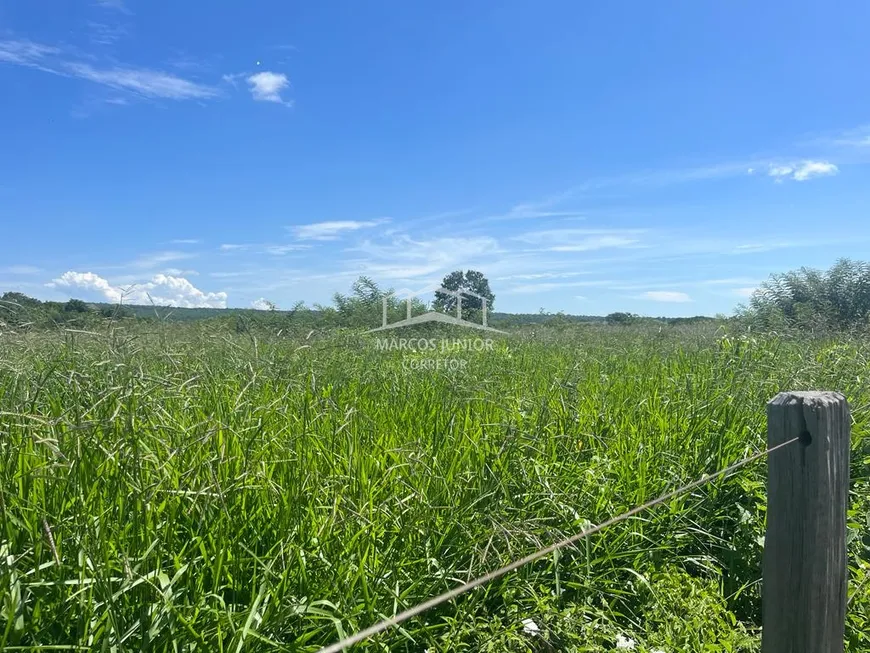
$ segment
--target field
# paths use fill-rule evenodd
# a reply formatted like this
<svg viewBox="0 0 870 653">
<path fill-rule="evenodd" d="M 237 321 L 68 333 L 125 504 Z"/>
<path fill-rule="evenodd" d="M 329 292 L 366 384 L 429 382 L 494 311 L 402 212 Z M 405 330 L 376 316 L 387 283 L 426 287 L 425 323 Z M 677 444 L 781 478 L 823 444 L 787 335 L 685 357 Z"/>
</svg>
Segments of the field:
<svg viewBox="0 0 870 653">
<path fill-rule="evenodd" d="M 345 330 L 327 333 L 243 333 L 195 322 L 77 332 L 38 332 L 0 336 L 0 650 L 313 651 L 409 606 L 765 448 L 765 403 L 781 390 L 826 389 L 844 392 L 853 412 L 850 529 L 849 651 L 870 650 L 870 546 L 869 343 L 846 337 L 825 340 L 730 333 L 707 326 L 636 328 L 579 325 L 521 330 L 494 340 L 492 350 L 431 354 L 379 350 L 373 337 Z M 766 468 L 763 460 L 587 539 L 579 547 L 531 564 L 357 647 L 374 651 L 605 651 L 633 639 L 635 651 L 758 651 Z M 463 370 L 422 370 L 408 361 L 435 356 L 463 359 Z M 426 333 L 425 338 L 467 337 L 468 333 Z M 532 619 L 541 632 L 526 634 L 522 620 Z"/>
</svg>

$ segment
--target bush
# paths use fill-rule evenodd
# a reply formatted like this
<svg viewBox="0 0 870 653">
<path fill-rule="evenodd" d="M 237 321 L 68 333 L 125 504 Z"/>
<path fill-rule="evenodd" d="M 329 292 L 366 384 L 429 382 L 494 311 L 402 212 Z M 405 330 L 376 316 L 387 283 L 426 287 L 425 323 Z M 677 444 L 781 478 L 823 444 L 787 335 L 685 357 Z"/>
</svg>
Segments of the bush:
<svg viewBox="0 0 870 653">
<path fill-rule="evenodd" d="M 66 312 L 85 313 L 89 311 L 88 305 L 82 300 L 78 299 L 70 299 L 64 306 L 64 311 Z"/>
<path fill-rule="evenodd" d="M 752 297 L 748 306 L 742 309 L 741 316 L 750 323 L 768 329 L 780 329 L 790 327 L 815 330 L 826 329 L 838 330 L 867 328 L 870 315 L 870 263 L 841 259 L 833 267 L 825 272 L 805 267 L 782 274 L 775 274 L 762 284 Z"/>
<path fill-rule="evenodd" d="M 628 325 L 637 322 L 638 316 L 634 314 L 625 312 L 615 312 L 607 315 L 605 319 L 608 325 Z"/>
</svg>

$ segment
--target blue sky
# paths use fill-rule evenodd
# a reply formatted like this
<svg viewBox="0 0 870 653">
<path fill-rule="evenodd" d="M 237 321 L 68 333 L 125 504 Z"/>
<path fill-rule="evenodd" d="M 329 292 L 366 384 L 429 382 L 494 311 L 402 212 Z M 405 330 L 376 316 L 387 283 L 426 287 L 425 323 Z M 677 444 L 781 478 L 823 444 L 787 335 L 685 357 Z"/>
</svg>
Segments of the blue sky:
<svg viewBox="0 0 870 653">
<path fill-rule="evenodd" d="M 866 259 L 870 246 L 870 91 L 865 74 L 870 55 L 870 4 L 863 2 L 596 3 L 566 2 L 192 2 L 0 0 L 0 290 L 16 290 L 45 299 L 155 301 L 187 306 L 250 306 L 265 298 L 285 309 L 300 300 L 325 303 L 364 273 L 386 287 L 423 289 L 454 269 L 478 268 L 489 277 L 499 311 L 601 314 L 621 310 L 653 315 L 729 314 L 767 275 L 805 265 L 825 268 L 842 256 Z"/>
</svg>

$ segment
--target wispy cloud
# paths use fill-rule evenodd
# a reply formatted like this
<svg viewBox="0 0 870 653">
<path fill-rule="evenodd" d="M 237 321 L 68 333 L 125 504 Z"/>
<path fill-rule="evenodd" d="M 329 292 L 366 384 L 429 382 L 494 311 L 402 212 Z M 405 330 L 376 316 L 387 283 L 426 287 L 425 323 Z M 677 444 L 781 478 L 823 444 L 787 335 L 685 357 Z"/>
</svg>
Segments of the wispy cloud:
<svg viewBox="0 0 870 653">
<path fill-rule="evenodd" d="M 640 246 L 640 240 L 636 237 L 646 232 L 641 229 L 552 229 L 524 233 L 513 239 L 537 246 L 547 251 L 558 252 L 580 252 L 611 248 L 636 247 Z"/>
<path fill-rule="evenodd" d="M 170 241 L 171 244 L 190 245 L 199 244 L 201 241 L 198 239 L 174 239 Z"/>
<path fill-rule="evenodd" d="M 199 276 L 199 272 L 195 270 L 191 269 L 184 269 L 169 267 L 171 268 L 166 268 L 161 271 L 163 274 L 171 276 L 180 276 L 184 277 L 193 276 Z"/>
<path fill-rule="evenodd" d="M 501 281 L 520 280 L 556 279 L 565 278 L 569 278 L 589 274 L 591 272 L 570 271 L 568 272 L 547 272 L 520 274 L 514 274 L 498 277 L 495 279 Z"/>
<path fill-rule="evenodd" d="M 29 265 L 13 265 L 6 267 L 0 268 L 0 273 L 19 275 L 31 275 L 38 274 L 43 271 L 41 268 Z"/>
<path fill-rule="evenodd" d="M 484 268 L 494 272 L 497 268 L 493 266 L 485 266 L 481 264 L 496 259 L 503 253 L 497 241 L 490 237 L 480 237 L 458 238 L 450 237 L 423 239 L 414 239 L 403 234 L 385 242 L 366 241 L 345 251 L 360 253 L 360 258 L 345 260 L 346 266 L 356 275 L 365 274 L 377 279 L 401 280 L 419 282 L 438 281 L 444 274 L 459 268 Z"/>
<path fill-rule="evenodd" d="M 659 302 L 674 303 L 684 303 L 692 301 L 687 293 L 675 291 L 647 291 L 640 296 L 641 298 Z"/>
<path fill-rule="evenodd" d="M 250 91 L 254 100 L 283 104 L 287 106 L 292 106 L 292 101 L 285 101 L 282 97 L 282 93 L 290 86 L 290 82 L 285 74 L 268 71 L 264 71 L 249 76 L 247 79 Z"/>
<path fill-rule="evenodd" d="M 844 130 L 809 141 L 808 145 L 837 146 L 851 148 L 859 148 L 870 147 L 870 124 L 866 124 L 855 128 Z"/>
<path fill-rule="evenodd" d="M 294 243 L 290 244 L 272 244 L 268 243 L 264 244 L 252 243 L 227 243 L 219 245 L 219 250 L 223 252 L 245 252 L 256 251 L 274 256 L 283 256 L 289 253 L 299 251 L 303 251 L 311 248 L 311 245 L 307 244 Z"/>
<path fill-rule="evenodd" d="M 742 297 L 748 298 L 753 296 L 757 289 L 756 287 L 742 287 L 733 289 L 733 294 Z"/>
<path fill-rule="evenodd" d="M 58 54 L 60 51 L 58 48 L 37 43 L 27 40 L 6 40 L 0 42 L 0 62 L 36 67 L 40 61 L 47 57 Z"/>
<path fill-rule="evenodd" d="M 553 206 L 571 197 L 572 191 L 562 192 L 535 202 L 523 202 L 512 207 L 506 212 L 485 217 L 481 221 L 499 221 L 556 218 L 566 218 L 583 219 L 583 214 L 577 211 L 567 211 L 551 210 Z"/>
<path fill-rule="evenodd" d="M 130 33 L 125 26 L 116 24 L 109 24 L 97 21 L 88 21 L 87 25 L 89 34 L 89 39 L 93 44 L 108 46 L 113 45 Z"/>
<path fill-rule="evenodd" d="M 128 66 L 118 66 L 98 67 L 89 62 L 72 60 L 58 48 L 41 44 L 26 40 L 0 40 L 0 62 L 23 66 L 60 76 L 82 79 L 99 85 L 153 99 L 159 98 L 175 100 L 208 99 L 217 97 L 221 94 L 216 88 L 162 71 Z"/>
<path fill-rule="evenodd" d="M 227 303 L 227 294 L 223 292 L 205 292 L 196 287 L 185 278 L 163 274 L 154 275 L 149 281 L 125 287 L 112 284 L 106 279 L 92 272 L 67 271 L 47 285 L 53 288 L 77 288 L 98 293 L 106 300 L 113 303 L 122 302 L 129 304 L 146 304 L 153 303 L 158 305 L 194 308 L 208 307 L 217 308 L 225 308 Z"/>
<path fill-rule="evenodd" d="M 218 271 L 210 272 L 209 275 L 210 277 L 219 278 L 234 278 L 241 277 L 250 276 L 255 274 L 255 272 L 250 270 L 243 270 L 239 271 Z"/>
<path fill-rule="evenodd" d="M 284 244 L 280 245 L 269 245 L 265 246 L 265 252 L 274 256 L 282 256 L 288 253 L 298 251 L 302 251 L 310 248 L 310 245 L 294 244 Z"/>
<path fill-rule="evenodd" d="M 588 281 L 580 281 L 552 282 L 519 284 L 508 288 L 505 292 L 509 294 L 529 294 L 540 293 L 569 288 L 588 287 L 606 287 L 618 282 L 611 280 L 592 280 Z"/>
<path fill-rule="evenodd" d="M 700 285 L 701 286 L 718 286 L 744 284 L 758 284 L 762 281 L 748 277 L 729 277 L 727 278 L 716 278 L 697 281 L 690 281 L 685 283 Z"/>
<path fill-rule="evenodd" d="M 782 163 L 769 158 L 752 158 L 692 167 L 641 171 L 612 176 L 587 178 L 564 192 L 551 195 L 537 202 L 527 202 L 516 205 L 506 212 L 481 218 L 479 222 L 540 219 L 586 219 L 589 212 L 580 209 L 568 210 L 556 210 L 571 200 L 584 199 L 601 191 L 616 192 L 621 194 L 698 182 L 721 180 L 755 175 L 759 171 L 767 170 L 769 175 L 778 179 L 792 179 L 796 181 L 805 181 L 812 178 L 837 174 L 838 165 L 826 160 L 805 160 L 789 163 Z M 854 133 L 850 139 L 853 144 L 870 142 L 870 129 L 858 139 Z"/>
<path fill-rule="evenodd" d="M 170 262 L 194 258 L 198 255 L 189 252 L 171 251 L 163 251 L 150 254 L 146 254 L 141 256 L 131 263 L 131 267 L 145 269 L 157 267 Z"/>
<path fill-rule="evenodd" d="M 811 243 L 777 242 L 774 241 L 765 243 L 751 243 L 738 245 L 730 252 L 734 254 L 751 254 L 765 252 L 769 251 L 794 247 L 809 246 Z"/>
<path fill-rule="evenodd" d="M 126 90 L 150 98 L 160 98 L 176 100 L 195 99 L 208 99 L 217 97 L 220 93 L 217 89 L 164 72 L 146 69 L 116 67 L 104 69 L 96 68 L 87 63 L 66 63 L 63 69 L 71 75 L 98 84 L 119 90 Z"/>
<path fill-rule="evenodd" d="M 291 227 L 292 231 L 297 238 L 301 240 L 334 240 L 344 233 L 351 232 L 384 224 L 388 220 L 384 219 L 361 221 L 344 220 L 340 221 L 329 221 Z"/>
<path fill-rule="evenodd" d="M 94 0 L 95 4 L 103 8 L 118 11 L 127 14 L 132 13 L 126 4 L 125 0 Z"/>
<path fill-rule="evenodd" d="M 613 236 L 585 237 L 578 242 L 564 245 L 551 246 L 548 251 L 559 252 L 578 252 L 589 251 L 608 248 L 618 248 L 636 245 L 639 240 Z"/>
<path fill-rule="evenodd" d="M 791 163 L 772 165 L 768 167 L 768 175 L 775 178 L 778 182 L 784 179 L 791 179 L 797 181 L 805 181 L 815 177 L 836 175 L 839 171 L 837 166 L 831 162 L 825 161 L 804 160 L 796 163 Z"/>
</svg>

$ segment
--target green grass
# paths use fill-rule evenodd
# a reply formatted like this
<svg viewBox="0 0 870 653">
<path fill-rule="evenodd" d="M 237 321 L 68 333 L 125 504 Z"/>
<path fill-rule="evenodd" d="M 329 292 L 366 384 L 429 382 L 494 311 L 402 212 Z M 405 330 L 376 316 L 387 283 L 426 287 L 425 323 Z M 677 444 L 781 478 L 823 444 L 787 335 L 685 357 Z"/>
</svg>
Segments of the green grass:
<svg viewBox="0 0 870 653">
<path fill-rule="evenodd" d="M 849 608 L 849 651 L 868 650 L 870 626 L 870 553 L 867 417 L 870 346 L 859 341 L 811 342 L 772 337 L 725 336 L 705 328 L 650 330 L 592 327 L 524 332 L 496 340 L 494 351 L 461 353 L 468 366 L 460 373 L 404 370 L 401 352 L 378 352 L 371 337 L 345 332 L 305 336 L 235 334 L 199 325 L 160 325 L 147 332 L 3 334 L 0 345 L 0 650 L 312 651 L 448 588 L 727 465 L 765 446 L 765 403 L 780 390 L 829 389 L 845 393 L 854 412 L 850 530 L 851 591 L 860 590 Z M 586 540 L 579 547 L 530 565 L 359 646 L 359 650 L 438 651 L 611 650 L 618 634 L 635 639 L 638 651 L 757 651 L 766 470 L 763 461 Z M 535 638 L 522 633 L 526 617 L 542 628 Z"/>
</svg>

